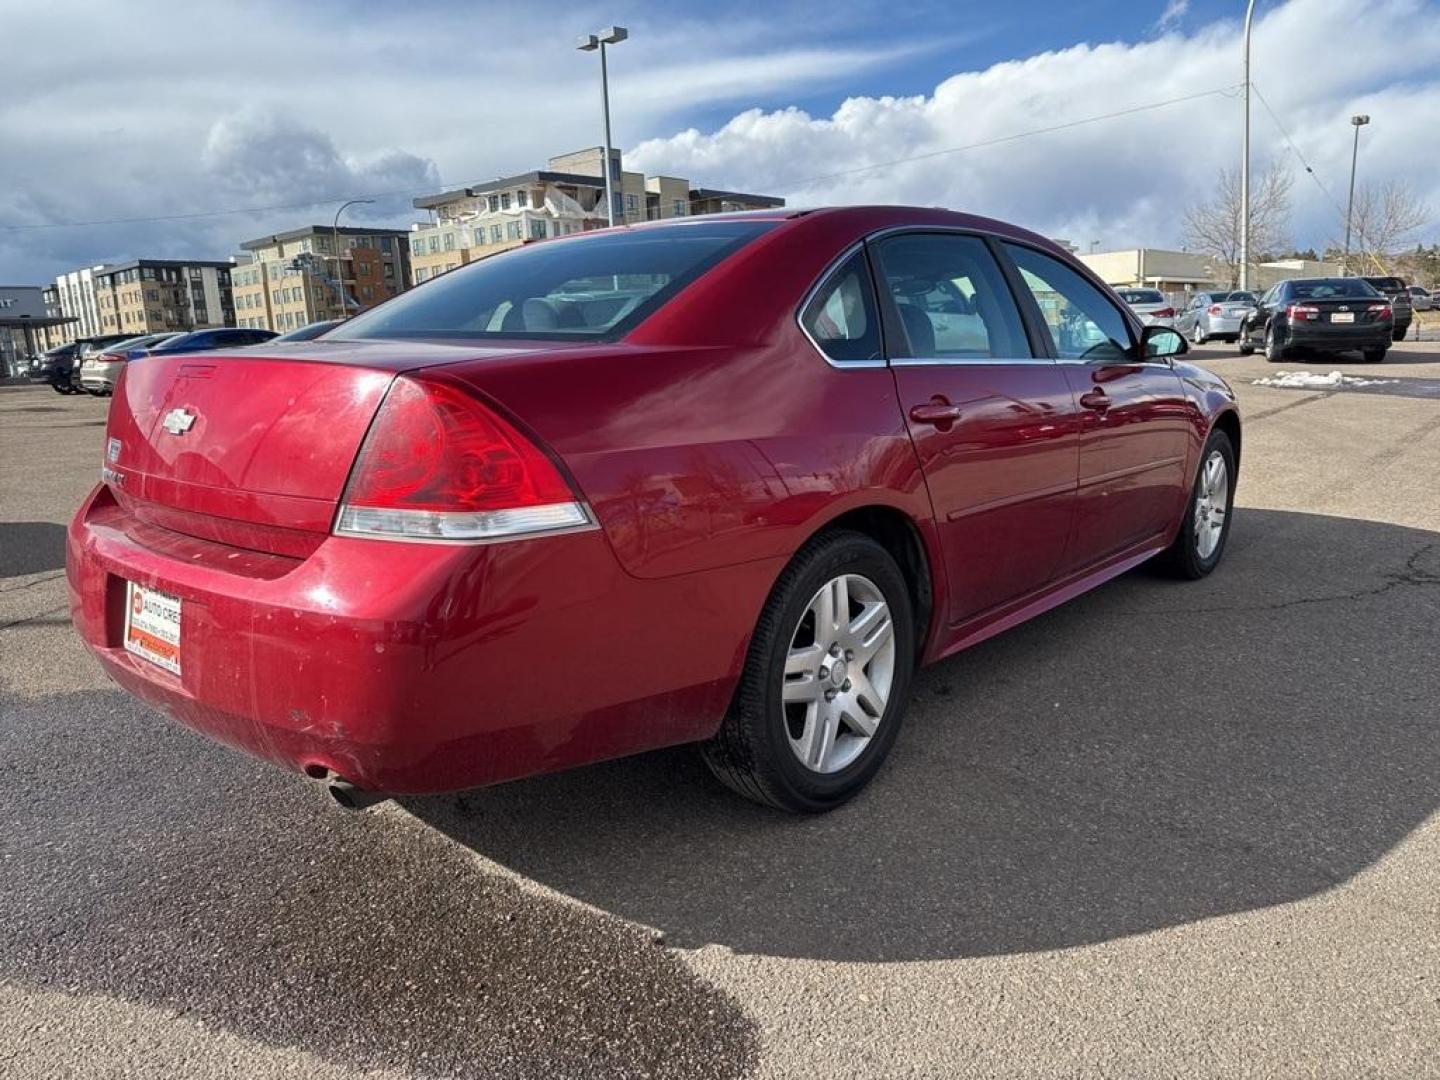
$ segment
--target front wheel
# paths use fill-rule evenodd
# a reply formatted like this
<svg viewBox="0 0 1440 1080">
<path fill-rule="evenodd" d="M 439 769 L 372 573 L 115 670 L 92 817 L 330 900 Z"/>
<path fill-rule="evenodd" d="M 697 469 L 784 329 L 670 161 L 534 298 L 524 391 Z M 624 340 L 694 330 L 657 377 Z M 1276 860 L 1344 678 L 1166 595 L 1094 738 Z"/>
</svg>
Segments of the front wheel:
<svg viewBox="0 0 1440 1080">
<path fill-rule="evenodd" d="M 793 812 L 822 812 L 840 805 L 861 790 L 877 772 L 896 738 L 907 702 L 916 653 L 913 610 L 905 578 L 890 553 L 867 535 L 845 531 L 819 537 L 803 547 L 780 577 L 760 617 L 734 701 L 716 736 L 702 746 L 703 757 L 716 776 L 734 791 L 757 802 Z"/>
<path fill-rule="evenodd" d="M 1197 320 L 1193 328 L 1192 335 L 1193 344 L 1198 345 L 1204 345 L 1209 338 Z"/>
<path fill-rule="evenodd" d="M 1207 441 L 1185 514 L 1176 537 L 1163 557 L 1168 566 L 1181 577 L 1196 579 L 1206 576 L 1219 564 L 1227 539 L 1232 515 L 1236 473 L 1236 460 L 1230 439 L 1223 431 L 1214 430 Z"/>
</svg>

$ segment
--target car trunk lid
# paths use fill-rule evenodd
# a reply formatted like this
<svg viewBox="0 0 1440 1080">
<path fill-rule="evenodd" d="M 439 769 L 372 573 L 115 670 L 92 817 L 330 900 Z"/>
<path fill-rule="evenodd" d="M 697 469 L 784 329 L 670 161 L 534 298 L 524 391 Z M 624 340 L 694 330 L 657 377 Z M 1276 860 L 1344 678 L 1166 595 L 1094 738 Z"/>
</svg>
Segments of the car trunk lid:
<svg viewBox="0 0 1440 1080">
<path fill-rule="evenodd" d="M 516 351 L 388 342 L 357 342 L 323 347 L 317 342 L 232 353 L 217 352 L 144 358 L 125 365 L 110 413 L 104 476 L 120 504 L 143 523 L 250 550 L 304 557 L 329 533 L 358 449 L 396 373 L 474 358 L 480 353 Z"/>
</svg>

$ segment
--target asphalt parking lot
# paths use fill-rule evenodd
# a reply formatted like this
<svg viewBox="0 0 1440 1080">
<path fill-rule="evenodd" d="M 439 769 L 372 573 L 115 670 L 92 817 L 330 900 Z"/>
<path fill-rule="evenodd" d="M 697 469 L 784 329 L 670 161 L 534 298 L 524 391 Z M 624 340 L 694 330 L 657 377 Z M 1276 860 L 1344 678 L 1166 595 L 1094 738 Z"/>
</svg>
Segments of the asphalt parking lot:
<svg viewBox="0 0 1440 1080">
<path fill-rule="evenodd" d="M 1272 389 L 1251 384 L 1276 368 L 1218 345 L 1195 351 L 1237 387 L 1247 419 L 1236 518 L 1224 567 L 1207 581 L 1183 585 L 1143 569 L 920 675 L 908 724 L 880 780 L 855 802 L 819 820 L 783 817 L 730 797 L 684 749 L 454 797 L 414 799 L 346 815 L 300 779 L 211 745 L 128 699 L 105 681 L 69 631 L 63 575 L 63 525 L 99 471 L 106 401 L 0 387 L 0 1075 L 7 1077 L 427 1077 L 1440 1076 L 1440 404 L 1423 387 L 1440 381 L 1440 344 L 1405 342 L 1379 368 L 1348 357 L 1284 366 L 1399 381 L 1358 391 Z"/>
</svg>

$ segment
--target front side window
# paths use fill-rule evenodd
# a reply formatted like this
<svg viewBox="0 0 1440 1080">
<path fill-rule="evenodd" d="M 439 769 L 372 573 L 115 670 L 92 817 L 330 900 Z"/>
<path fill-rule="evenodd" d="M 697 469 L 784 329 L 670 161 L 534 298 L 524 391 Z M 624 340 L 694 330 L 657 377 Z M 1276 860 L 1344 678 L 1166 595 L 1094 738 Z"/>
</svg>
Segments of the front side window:
<svg viewBox="0 0 1440 1080">
<path fill-rule="evenodd" d="M 972 236 L 933 233 L 903 235 L 880 242 L 876 247 L 879 273 L 900 317 L 909 349 L 902 354 L 914 358 L 964 359 L 971 358 L 1029 358 L 1031 353 L 1016 304 L 999 268 L 984 241 Z"/>
<path fill-rule="evenodd" d="M 863 252 L 856 252 L 829 277 L 808 303 L 801 316 L 802 326 L 827 358 L 836 362 L 868 362 L 882 359 L 881 336 L 872 280 Z"/>
<path fill-rule="evenodd" d="M 1024 284 L 1035 300 L 1059 358 L 1099 363 L 1131 360 L 1134 354 L 1129 325 L 1118 309 L 1092 284 L 1076 271 L 1057 259 L 1025 246 L 1007 243 L 1005 248 L 1018 269 Z"/>
<path fill-rule="evenodd" d="M 430 285 L 355 318 L 332 335 L 341 339 L 523 337 L 554 339 L 600 339 L 621 336 L 715 264 L 774 226 L 774 222 L 726 221 L 672 230 L 630 231 L 527 246 L 469 264 L 432 281 Z"/>
</svg>

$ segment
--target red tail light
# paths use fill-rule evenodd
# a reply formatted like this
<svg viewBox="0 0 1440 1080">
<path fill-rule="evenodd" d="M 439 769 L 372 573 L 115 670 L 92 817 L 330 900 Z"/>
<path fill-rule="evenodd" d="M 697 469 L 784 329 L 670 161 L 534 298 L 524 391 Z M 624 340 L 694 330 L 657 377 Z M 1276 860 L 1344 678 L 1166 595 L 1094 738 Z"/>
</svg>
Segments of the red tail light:
<svg viewBox="0 0 1440 1080">
<path fill-rule="evenodd" d="M 1320 315 L 1319 309 L 1313 306 L 1292 304 L 1286 308 L 1286 316 L 1293 321 L 1310 321 L 1317 320 Z"/>
<path fill-rule="evenodd" d="M 1381 321 L 1392 318 L 1393 314 L 1392 307 L 1388 304 L 1372 304 L 1367 307 L 1367 311 L 1373 314 L 1376 321 Z"/>
<path fill-rule="evenodd" d="M 1207 310 L 1208 314 L 1213 315 L 1218 315 L 1222 314 L 1222 308 L 1218 305 L 1211 305 Z"/>
<path fill-rule="evenodd" d="M 1171 306 L 1157 310 L 1152 313 L 1153 317 L 1160 318 L 1173 318 L 1175 315 L 1175 310 Z"/>
<path fill-rule="evenodd" d="M 441 380 L 401 376 L 393 383 L 361 448 L 340 508 L 335 531 L 342 534 L 408 540 L 478 541 L 588 526 L 591 518 L 553 462 L 532 441 L 462 388 Z"/>
</svg>

